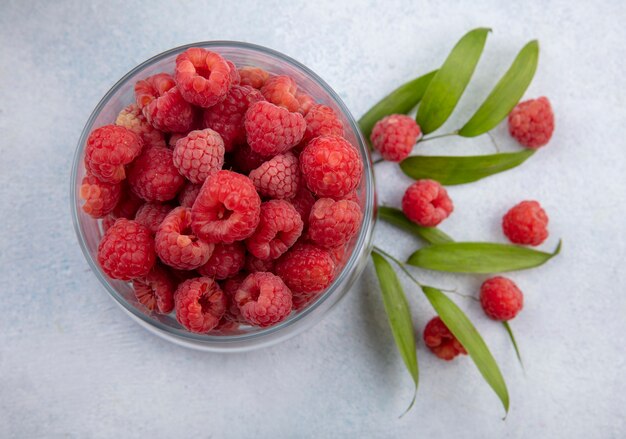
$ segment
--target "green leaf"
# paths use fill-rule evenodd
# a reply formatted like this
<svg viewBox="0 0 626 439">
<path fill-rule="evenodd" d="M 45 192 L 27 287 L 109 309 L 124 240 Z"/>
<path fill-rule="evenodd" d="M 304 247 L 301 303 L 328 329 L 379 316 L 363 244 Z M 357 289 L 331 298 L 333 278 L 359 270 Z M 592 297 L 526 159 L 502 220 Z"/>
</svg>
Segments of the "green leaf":
<svg viewBox="0 0 626 439">
<path fill-rule="evenodd" d="M 520 246 L 495 243 L 453 242 L 433 245 L 419 249 L 410 256 L 407 262 L 411 265 L 427 269 L 458 273 L 477 273 L 486 274 L 526 269 L 542 265 L 560 252 L 561 246 L 561 241 L 553 253 L 547 253 Z"/>
<path fill-rule="evenodd" d="M 536 39 L 526 44 L 521 50 L 508 70 L 496 85 L 487 98 L 468 122 L 458 131 L 459 136 L 472 137 L 480 135 L 494 128 L 507 116 L 522 97 L 533 79 L 537 67 L 539 55 L 539 45 Z"/>
<path fill-rule="evenodd" d="M 407 158 L 399 164 L 405 174 L 414 179 L 433 179 L 444 185 L 457 185 L 472 182 L 513 168 L 521 164 L 534 154 L 535 150 L 527 149 L 512 153 L 500 153 L 488 155 L 472 156 L 412 156 Z"/>
<path fill-rule="evenodd" d="M 412 377 L 415 385 L 414 397 L 406 411 L 410 410 L 414 403 L 418 385 L 418 372 L 417 353 L 411 316 L 408 304 L 401 285 L 392 267 L 389 263 L 381 254 L 374 250 L 371 254 L 379 281 L 382 293 L 383 302 L 396 345 L 408 370 Z"/>
<path fill-rule="evenodd" d="M 512 343 L 518 360 L 523 370 L 525 368 L 524 367 L 520 352 L 515 338 L 511 328 L 507 320 L 502 322 L 509 336 Z"/>
<path fill-rule="evenodd" d="M 492 388 L 500 399 L 507 413 L 509 408 L 509 396 L 505 381 L 495 360 L 483 339 L 477 330 L 461 309 L 451 300 L 439 290 L 425 285 L 422 290 L 444 323 L 467 351 L 469 355 L 486 381 Z"/>
<path fill-rule="evenodd" d="M 378 206 L 378 212 L 379 218 L 393 225 L 411 233 L 431 244 L 437 244 L 454 241 L 453 239 L 443 232 L 435 227 L 422 227 L 408 220 L 402 211 L 395 208 L 383 206 Z"/>
<path fill-rule="evenodd" d="M 437 71 L 435 70 L 412 80 L 400 86 L 376 104 L 361 117 L 358 122 L 361 130 L 364 136 L 368 141 L 374 125 L 381 119 L 386 116 L 393 114 L 405 114 L 410 112 L 421 100 L 427 87 Z"/>
<path fill-rule="evenodd" d="M 420 126 L 423 133 L 427 134 L 434 131 L 442 125 L 452 113 L 470 80 L 483 50 L 490 28 L 477 28 L 467 33 L 456 45 L 430 83 L 424 95 L 416 117 L 417 122 Z"/>
</svg>

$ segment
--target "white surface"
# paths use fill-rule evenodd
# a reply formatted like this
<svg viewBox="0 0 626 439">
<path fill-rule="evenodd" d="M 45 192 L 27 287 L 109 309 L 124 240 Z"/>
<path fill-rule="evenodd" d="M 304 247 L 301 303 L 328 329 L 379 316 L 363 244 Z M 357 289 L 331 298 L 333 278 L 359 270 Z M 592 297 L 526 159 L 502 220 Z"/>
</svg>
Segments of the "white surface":
<svg viewBox="0 0 626 439">
<path fill-rule="evenodd" d="M 0 437 L 571 437 L 625 437 L 626 407 L 624 334 L 626 330 L 624 207 L 626 184 L 624 55 L 626 7 L 624 2 L 520 2 L 504 7 L 495 1 L 466 2 L 466 6 L 441 2 L 260 2 L 186 3 L 155 1 L 137 7 L 127 2 L 3 2 L 0 6 L 0 202 L 3 207 L 0 234 L 0 272 L 3 284 L 0 327 Z M 506 422 L 498 401 L 467 357 L 443 364 L 419 346 L 421 381 L 416 406 L 404 419 L 397 419 L 411 398 L 411 383 L 393 344 L 371 266 L 337 309 L 315 328 L 279 346 L 242 355 L 203 354 L 174 346 L 145 332 L 118 309 L 89 271 L 76 242 L 70 220 L 68 194 L 70 161 L 82 126 L 99 99 L 116 80 L 140 61 L 171 47 L 199 40 L 232 39 L 263 44 L 297 58 L 325 78 L 358 116 L 383 95 L 402 82 L 438 66 L 459 36 L 477 25 L 494 28 L 475 78 L 448 127 L 453 129 L 470 114 L 527 39 L 541 39 L 541 64 L 527 96 L 549 95 L 557 113 L 557 129 L 552 143 L 520 168 L 473 184 L 449 189 L 457 210 L 441 227 L 458 239 L 503 241 L 497 222 L 506 209 L 521 199 L 538 198 L 549 212 L 551 237 L 544 247 L 551 250 L 561 236 L 565 241 L 562 255 L 539 269 L 511 274 L 526 294 L 525 310 L 513 323 L 527 367 L 524 376 L 501 326 L 484 318 L 477 304 L 462 298 L 457 300 L 475 321 L 502 367 L 511 395 L 511 411 Z M 409 181 L 387 163 L 379 168 L 380 201 L 395 204 Z M 385 225 L 379 225 L 376 242 L 404 258 L 419 244 Z M 487 138 L 431 143 L 426 150 L 463 154 L 491 152 Z M 433 284 L 474 294 L 482 277 L 416 274 Z M 420 330 L 434 311 L 409 283 L 405 283 Z M 495 134 L 503 149 L 515 148 L 501 125 Z"/>
</svg>

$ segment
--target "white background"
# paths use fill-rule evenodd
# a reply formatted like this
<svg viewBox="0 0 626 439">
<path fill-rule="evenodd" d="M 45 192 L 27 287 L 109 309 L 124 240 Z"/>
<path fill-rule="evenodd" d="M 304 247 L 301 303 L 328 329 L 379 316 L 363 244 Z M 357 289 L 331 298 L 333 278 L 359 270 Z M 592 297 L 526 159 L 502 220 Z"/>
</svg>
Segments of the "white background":
<svg viewBox="0 0 626 439">
<path fill-rule="evenodd" d="M 503 2 L 480 0 L 469 2 L 416 1 L 396 2 L 269 2 L 265 1 L 201 2 L 41 2 L 3 0 L 0 7 L 0 274 L 2 283 L 0 331 L 0 437 L 302 437 L 626 437 L 625 343 L 626 280 L 624 227 L 626 182 L 624 56 L 626 7 L 624 2 Z M 390 90 L 409 79 L 439 66 L 460 35 L 477 26 L 493 27 L 484 56 L 458 110 L 441 132 L 458 127 L 471 114 L 526 41 L 537 37 L 541 44 L 540 65 L 526 97 L 549 96 L 556 112 L 557 126 L 552 142 L 521 167 L 474 184 L 450 188 L 456 211 L 441 227 L 458 240 L 504 240 L 498 224 L 505 210 L 523 199 L 539 199 L 550 216 L 550 238 L 542 248 L 549 250 L 563 237 L 563 254 L 539 269 L 510 275 L 525 292 L 525 310 L 512 322 L 527 366 L 524 375 L 501 326 L 485 318 L 476 302 L 455 297 L 481 331 L 503 370 L 511 395 L 511 411 L 505 422 L 500 404 L 467 356 L 444 364 L 419 345 L 421 381 L 415 409 L 399 420 L 412 395 L 411 383 L 393 343 L 371 265 L 343 302 L 315 328 L 278 346 L 247 354 L 221 355 L 189 351 L 153 337 L 127 318 L 105 293 L 83 259 L 72 230 L 68 197 L 70 164 L 79 133 L 98 100 L 117 79 L 141 61 L 171 47 L 200 40 L 227 39 L 247 41 L 274 48 L 302 61 L 327 80 L 357 117 Z M 396 206 L 409 181 L 391 164 L 378 167 L 379 201 Z M 424 153 L 475 154 L 492 152 L 489 140 L 483 137 L 472 140 L 443 140 L 422 146 Z M 404 259 L 420 243 L 383 224 L 377 226 L 376 243 Z M 433 284 L 474 295 L 483 278 L 415 272 L 417 276 Z M 411 284 L 405 282 L 417 328 L 421 329 L 434 312 Z M 516 149 L 502 125 L 493 133 L 503 150 Z"/>
</svg>

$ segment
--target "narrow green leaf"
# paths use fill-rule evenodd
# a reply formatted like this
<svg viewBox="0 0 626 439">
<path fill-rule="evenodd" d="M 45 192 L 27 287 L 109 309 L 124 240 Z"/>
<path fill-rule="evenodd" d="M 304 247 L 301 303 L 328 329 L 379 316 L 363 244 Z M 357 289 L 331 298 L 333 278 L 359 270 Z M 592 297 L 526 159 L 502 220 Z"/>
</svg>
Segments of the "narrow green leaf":
<svg viewBox="0 0 626 439">
<path fill-rule="evenodd" d="M 513 168 L 521 164 L 534 154 L 534 150 L 526 149 L 521 151 L 512 153 L 500 153 L 488 155 L 472 156 L 412 156 L 407 158 L 400 163 L 400 167 L 406 175 L 415 179 L 433 179 L 445 185 L 457 185 L 472 182 Z"/>
<path fill-rule="evenodd" d="M 379 218 L 393 225 L 411 233 L 431 244 L 437 244 L 454 241 L 453 239 L 443 232 L 435 227 L 422 227 L 408 220 L 402 211 L 395 208 L 383 206 L 378 206 L 378 212 Z"/>
<path fill-rule="evenodd" d="M 379 120 L 386 116 L 393 114 L 405 114 L 410 112 L 421 100 L 427 87 L 437 71 L 435 70 L 414 79 L 400 86 L 376 104 L 361 117 L 358 122 L 361 130 L 364 136 L 368 141 L 373 127 Z"/>
<path fill-rule="evenodd" d="M 561 241 L 553 253 L 547 253 L 520 246 L 495 243 L 452 242 L 452 243 L 437 244 L 422 248 L 413 253 L 408 260 L 408 264 L 419 267 L 433 270 L 460 273 L 478 273 L 485 274 L 512 271 L 526 269 L 542 265 L 560 252 L 561 246 Z"/>
<path fill-rule="evenodd" d="M 416 119 L 423 133 L 427 134 L 434 131 L 444 123 L 454 110 L 473 74 L 484 47 L 490 28 L 477 28 L 467 33 L 456 45 L 430 83 L 423 97 Z"/>
<path fill-rule="evenodd" d="M 520 352 L 515 338 L 511 328 L 507 320 L 502 322 L 509 336 L 512 343 L 518 360 L 523 370 L 525 368 L 524 367 Z"/>
<path fill-rule="evenodd" d="M 417 353 L 411 316 L 408 304 L 401 285 L 392 267 L 389 263 L 381 254 L 374 250 L 371 254 L 380 285 L 385 309 L 396 345 L 408 370 L 412 377 L 415 385 L 415 393 L 407 411 L 413 406 L 418 385 L 418 372 Z"/>
<path fill-rule="evenodd" d="M 473 137 L 484 133 L 494 128 L 507 116 L 522 97 L 533 79 L 537 67 L 539 55 L 539 45 L 536 39 L 526 44 L 521 50 L 508 70 L 496 85 L 483 103 L 469 121 L 459 130 L 458 134 L 465 137 Z"/>
<path fill-rule="evenodd" d="M 486 381 L 492 388 L 500 399 L 507 413 L 509 409 L 509 396 L 506 384 L 498 366 L 482 337 L 463 311 L 451 300 L 439 290 L 425 285 L 422 290 L 442 320 L 467 351 L 469 355 Z"/>
</svg>

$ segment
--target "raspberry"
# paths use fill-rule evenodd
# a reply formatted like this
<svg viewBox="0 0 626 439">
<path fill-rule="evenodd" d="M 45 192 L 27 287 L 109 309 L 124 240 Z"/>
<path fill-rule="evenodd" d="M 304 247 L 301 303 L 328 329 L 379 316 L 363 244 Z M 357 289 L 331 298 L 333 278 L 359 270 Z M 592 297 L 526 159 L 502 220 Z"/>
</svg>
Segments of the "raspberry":
<svg viewBox="0 0 626 439">
<path fill-rule="evenodd" d="M 503 231 L 506 237 L 512 242 L 516 244 L 537 246 L 544 242 L 548 236 L 548 232 L 547 228 L 548 222 L 548 217 L 545 211 L 537 201 L 522 201 L 507 212 L 503 217 L 502 224 Z"/>
<path fill-rule="evenodd" d="M 262 196 L 279 199 L 287 199 L 295 196 L 298 189 L 300 178 L 300 172 L 296 156 L 290 152 L 277 155 L 265 162 L 256 169 L 250 172 L 249 176 L 257 190 Z"/>
<path fill-rule="evenodd" d="M 142 111 L 148 122 L 155 128 L 161 131 L 168 132 L 186 132 L 190 130 L 194 122 L 194 114 L 193 107 L 187 102 L 183 98 L 171 75 L 164 73 L 160 73 L 139 81 L 135 85 L 135 90 L 136 102 L 138 106 Z"/>
<path fill-rule="evenodd" d="M 409 155 L 421 133 L 420 127 L 413 118 L 402 114 L 392 114 L 378 121 L 373 128 L 370 137 L 373 147 L 378 150 L 385 160 L 396 162 L 400 162 Z"/>
<path fill-rule="evenodd" d="M 113 210 L 112 215 L 116 218 L 121 218 L 134 219 L 137 211 L 144 204 L 144 200 L 141 199 L 130 190 L 126 181 L 125 180 L 122 184 L 121 198 Z"/>
<path fill-rule="evenodd" d="M 81 209 L 94 218 L 101 218 L 112 212 L 119 201 L 121 197 L 121 183 L 104 183 L 94 176 L 88 174 L 83 178 L 79 193 L 81 198 L 86 200 Z"/>
<path fill-rule="evenodd" d="M 413 222 L 424 227 L 433 227 L 439 224 L 450 215 L 454 208 L 453 204 L 446 191 L 440 183 L 432 180 L 424 179 L 413 183 L 406 191 L 402 200 L 402 209 L 407 218 Z"/>
<path fill-rule="evenodd" d="M 344 200 L 337 201 L 327 198 L 321 198 L 315 202 L 311 210 L 310 214 L 308 234 L 310 239 L 321 247 L 330 248 L 336 247 L 346 243 L 356 234 L 359 229 L 362 218 L 361 210 L 358 204 L 352 201 Z"/>
<path fill-rule="evenodd" d="M 278 260 L 276 267 L 276 273 L 295 294 L 312 293 L 321 291 L 328 287 L 332 281 L 335 265 L 330 254 L 325 250 L 311 244 L 297 244 Z"/>
<path fill-rule="evenodd" d="M 513 319 L 523 307 L 523 295 L 521 291 L 513 281 L 504 277 L 499 276 L 486 280 L 482 285 L 480 291 L 480 301 L 483 309 L 488 316 L 494 320 L 505 321 Z"/>
<path fill-rule="evenodd" d="M 307 189 L 305 185 L 301 184 L 298 189 L 296 196 L 289 200 L 289 201 L 300 215 L 304 224 L 304 228 L 308 228 L 310 212 L 316 200 L 312 193 Z"/>
<path fill-rule="evenodd" d="M 158 264 L 155 264 L 151 271 L 144 277 L 134 279 L 132 283 L 136 298 L 143 305 L 150 311 L 155 311 L 164 314 L 170 313 L 174 307 L 174 293 L 176 288 L 175 283 L 168 273 L 166 269 Z"/>
<path fill-rule="evenodd" d="M 169 148 L 173 150 L 175 148 L 177 141 L 187 136 L 186 135 L 185 133 L 172 133 L 169 137 L 167 145 Z"/>
<path fill-rule="evenodd" d="M 270 259 L 262 260 L 249 253 L 246 255 L 244 267 L 246 271 L 251 273 L 256 272 L 274 272 L 275 264 L 276 260 Z"/>
<path fill-rule="evenodd" d="M 295 94 L 299 104 L 298 112 L 305 116 L 306 116 L 309 111 L 316 103 L 313 97 L 305 93 L 299 91 Z"/>
<path fill-rule="evenodd" d="M 346 253 L 348 245 L 347 244 L 343 244 L 338 246 L 330 248 L 328 250 L 336 266 L 336 269 L 340 269 Z"/>
<path fill-rule="evenodd" d="M 187 136 L 178 140 L 173 151 L 173 163 L 180 173 L 193 183 L 203 183 L 208 176 L 220 170 L 224 163 L 224 144 L 220 136 L 216 131 L 209 129 L 191 131 Z"/>
<path fill-rule="evenodd" d="M 228 305 L 227 310 L 222 319 L 225 327 L 225 322 L 245 323 L 240 311 L 234 299 L 235 294 L 248 275 L 244 273 L 240 273 L 225 280 L 221 285 L 222 290 L 228 299 Z"/>
<path fill-rule="evenodd" d="M 245 260 L 246 249 L 242 242 L 235 242 L 230 244 L 220 243 L 216 244 L 214 249 L 209 259 L 205 264 L 198 268 L 199 273 L 205 276 L 214 278 L 220 280 L 228 278 L 238 273 L 243 267 Z"/>
<path fill-rule="evenodd" d="M 200 333 L 205 333 L 215 328 L 226 311 L 227 305 L 227 298 L 215 280 L 205 277 L 199 277 L 187 280 L 181 283 L 178 287 L 175 293 L 175 303 L 176 317 L 179 323 L 191 332 Z"/>
<path fill-rule="evenodd" d="M 135 221 L 136 221 L 145 226 L 155 235 L 158 230 L 159 226 L 168 214 L 173 208 L 170 204 L 150 203 L 144 203 L 138 210 L 135 216 Z"/>
<path fill-rule="evenodd" d="M 363 168 L 362 160 L 356 148 L 344 139 L 336 136 L 321 136 L 310 141 L 300 155 L 300 168 L 304 179 L 309 189 L 319 197 L 341 198 L 356 188 L 359 184 Z"/>
<path fill-rule="evenodd" d="M 268 79 L 260 90 L 266 100 L 278 106 L 286 109 L 291 112 L 297 112 L 300 104 L 296 98 L 297 84 L 293 79 L 285 75 L 280 75 L 278 76 L 274 76 Z"/>
<path fill-rule="evenodd" d="M 286 109 L 264 101 L 260 101 L 251 105 L 245 115 L 244 124 L 248 143 L 253 151 L 265 156 L 271 156 L 285 152 L 300 142 L 306 129 L 306 123 L 303 116 L 299 113 L 290 112 Z"/>
<path fill-rule="evenodd" d="M 467 354 L 465 349 L 454 336 L 440 318 L 441 317 L 434 317 L 429 321 L 424 330 L 423 337 L 426 345 L 438 358 L 449 361 L 460 354 Z"/>
<path fill-rule="evenodd" d="M 293 307 L 296 311 L 300 311 L 305 308 L 319 297 L 320 293 L 314 293 L 312 294 L 292 294 L 292 299 Z"/>
<path fill-rule="evenodd" d="M 191 209 L 183 207 L 177 207 L 169 213 L 161 223 L 156 234 L 155 241 L 156 252 L 162 261 L 166 264 L 174 268 L 184 270 L 193 270 L 205 264 L 210 257 L 214 249 L 214 245 L 199 240 L 191 231 Z"/>
<path fill-rule="evenodd" d="M 224 99 L 231 85 L 231 69 L 225 60 L 218 54 L 202 48 L 190 48 L 176 57 L 175 79 L 182 95 L 187 102 L 205 108 L 211 107 Z"/>
<path fill-rule="evenodd" d="M 551 138 L 554 128 L 554 115 L 549 101 L 545 96 L 540 98 L 519 103 L 511 112 L 508 117 L 509 133 L 523 146 L 533 149 L 537 149 L 547 144 Z"/>
<path fill-rule="evenodd" d="M 260 259 L 276 259 L 286 252 L 297 240 L 302 233 L 303 223 L 299 214 L 291 204 L 283 200 L 272 200 L 262 204 L 261 208 L 260 221 L 255 231 L 246 241 L 246 245 L 250 253 Z"/>
<path fill-rule="evenodd" d="M 283 320 L 290 314 L 292 307 L 292 295 L 290 290 L 279 277 L 270 273 L 259 272 L 248 275 L 235 294 L 234 298 L 243 318 L 252 324 L 264 327 L 273 325 Z"/>
<path fill-rule="evenodd" d="M 88 172 L 96 177 L 103 182 L 108 183 L 118 183 L 126 178 L 125 166 L 133 161 L 141 152 L 143 144 L 139 136 L 126 128 L 114 125 L 106 125 L 92 131 L 87 140 L 87 144 L 85 150 L 85 166 Z"/>
<path fill-rule="evenodd" d="M 112 213 L 107 215 L 103 218 L 101 223 L 103 232 L 106 232 L 115 222 L 118 218 L 113 214 Z"/>
<path fill-rule="evenodd" d="M 239 172 L 247 174 L 251 171 L 257 168 L 267 160 L 267 158 L 251 150 L 247 144 L 243 144 L 235 149 L 232 159 L 234 168 Z"/>
<path fill-rule="evenodd" d="M 135 104 L 131 104 L 120 111 L 115 122 L 116 125 L 125 127 L 139 136 L 143 142 L 145 147 L 156 146 L 166 146 L 163 133 L 156 129 L 147 121 L 140 108 Z"/>
<path fill-rule="evenodd" d="M 99 244 L 97 258 L 102 269 L 109 277 L 126 281 L 146 275 L 151 271 L 156 259 L 153 237 L 148 228 L 134 221 L 122 218 L 117 220 L 105 233 Z"/>
<path fill-rule="evenodd" d="M 178 201 L 181 206 L 191 208 L 193 205 L 202 186 L 201 184 L 195 184 L 188 182 L 178 194 Z"/>
<path fill-rule="evenodd" d="M 247 66 L 239 69 L 239 74 L 241 79 L 240 84 L 250 86 L 256 89 L 261 89 L 270 76 L 269 72 L 257 67 L 253 67 Z"/>
<path fill-rule="evenodd" d="M 153 147 L 145 150 L 133 163 L 129 169 L 128 176 L 128 180 L 131 190 L 141 198 L 147 201 L 167 201 L 175 198 L 179 190 L 184 184 L 185 180 L 179 173 L 173 162 L 172 151 L 167 148 L 161 147 Z"/>
<path fill-rule="evenodd" d="M 237 68 L 234 63 L 229 60 L 226 60 L 227 65 L 228 63 L 229 69 L 229 75 L 231 82 L 231 86 L 234 85 L 239 85 L 241 81 L 241 77 Z"/>
<path fill-rule="evenodd" d="M 316 137 L 324 135 L 332 135 L 341 137 L 344 133 L 343 124 L 339 119 L 332 108 L 324 105 L 313 105 L 306 114 L 305 119 L 307 125 L 305 133 L 303 138 L 303 142 L 307 142 Z"/>
<path fill-rule="evenodd" d="M 259 222 L 261 200 L 249 177 L 230 171 L 221 170 L 211 176 L 204 183 L 192 208 L 192 229 L 203 240 L 214 243 L 221 242 L 230 243 L 247 238 L 253 233 Z"/>
<path fill-rule="evenodd" d="M 249 106 L 255 102 L 264 100 L 262 94 L 257 90 L 249 86 L 242 86 L 236 85 L 231 87 L 230 91 L 224 100 L 212 107 L 205 110 L 203 114 L 203 126 L 210 128 L 218 132 L 224 141 L 225 150 L 228 152 L 232 150 L 236 144 L 240 144 L 245 142 L 244 116 Z"/>
</svg>

